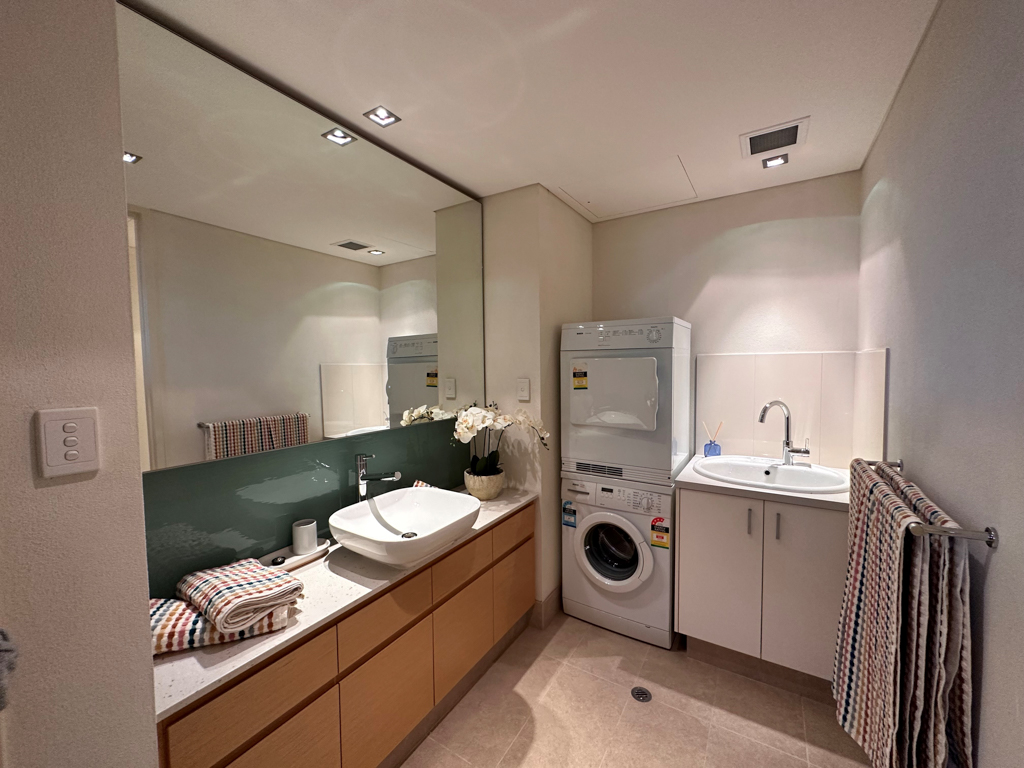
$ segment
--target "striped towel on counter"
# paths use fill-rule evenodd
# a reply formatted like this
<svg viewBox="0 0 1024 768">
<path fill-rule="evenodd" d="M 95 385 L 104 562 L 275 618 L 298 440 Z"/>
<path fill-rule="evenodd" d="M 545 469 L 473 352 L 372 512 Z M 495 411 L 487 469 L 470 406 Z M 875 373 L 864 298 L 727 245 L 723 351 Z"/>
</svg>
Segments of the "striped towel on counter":
<svg viewBox="0 0 1024 768">
<path fill-rule="evenodd" d="M 850 469 L 849 557 L 833 677 L 833 693 L 837 702 L 837 720 L 864 750 L 876 768 L 898 766 L 897 725 L 903 714 L 900 704 L 901 677 L 900 660 L 901 641 L 908 642 L 902 612 L 904 585 L 904 543 L 908 525 L 922 521 L 862 459 L 854 459 Z"/>
<path fill-rule="evenodd" d="M 287 624 L 291 608 L 290 604 L 280 606 L 254 624 L 237 632 L 227 633 L 218 631 L 200 611 L 184 600 L 168 599 L 150 599 L 150 617 L 153 655 L 234 641 L 283 629 Z"/>
<path fill-rule="evenodd" d="M 264 566 L 257 559 L 249 558 L 229 565 L 196 572 L 188 575 L 179 582 L 176 589 L 178 597 L 189 602 L 209 620 L 217 631 L 227 633 L 239 632 L 255 624 L 281 606 L 294 603 L 301 596 L 303 584 L 297 577 L 283 570 Z"/>
<path fill-rule="evenodd" d="M 921 666 L 921 689 L 914 692 L 921 705 L 921 717 L 914 720 L 914 727 L 907 740 L 913 750 L 906 765 L 946 765 L 948 759 L 961 768 L 969 768 L 973 765 L 972 732 L 972 680 L 970 634 L 970 590 L 967 541 L 939 536 L 929 536 L 927 543 L 927 565 L 922 569 L 926 586 L 923 614 L 928 620 L 916 646 L 924 650 L 927 663 Z M 916 514 L 930 525 L 946 527 L 960 527 L 924 495 L 916 485 L 906 480 L 893 468 L 882 464 L 877 472 Z"/>
<path fill-rule="evenodd" d="M 205 459 L 210 460 L 232 457 L 309 443 L 308 414 L 298 413 L 233 420 L 211 423 L 202 422 L 197 425 L 203 430 L 205 445 Z"/>
</svg>

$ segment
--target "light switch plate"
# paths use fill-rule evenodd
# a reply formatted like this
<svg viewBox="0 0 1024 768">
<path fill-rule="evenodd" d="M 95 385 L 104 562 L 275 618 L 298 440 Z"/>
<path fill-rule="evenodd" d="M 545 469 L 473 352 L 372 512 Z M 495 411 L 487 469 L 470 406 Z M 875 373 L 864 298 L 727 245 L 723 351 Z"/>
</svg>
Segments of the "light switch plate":
<svg viewBox="0 0 1024 768">
<path fill-rule="evenodd" d="M 530 401 L 530 378 L 521 378 L 517 380 L 517 401 L 526 402 Z"/>
<path fill-rule="evenodd" d="M 446 378 L 444 389 L 446 399 L 454 400 L 456 397 L 456 378 Z"/>
<path fill-rule="evenodd" d="M 36 412 L 37 452 L 40 473 L 45 478 L 92 472 L 100 469 L 98 442 L 98 409 L 94 407 L 40 410 Z"/>
</svg>

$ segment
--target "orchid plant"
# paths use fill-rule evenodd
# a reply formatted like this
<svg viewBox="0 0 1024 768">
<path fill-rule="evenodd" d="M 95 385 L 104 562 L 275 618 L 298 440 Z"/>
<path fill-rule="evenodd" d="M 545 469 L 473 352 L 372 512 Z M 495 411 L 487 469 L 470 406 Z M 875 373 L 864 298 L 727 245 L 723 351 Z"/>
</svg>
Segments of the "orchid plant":
<svg viewBox="0 0 1024 768">
<path fill-rule="evenodd" d="M 542 421 L 533 419 L 524 409 L 519 408 L 512 414 L 502 413 L 495 402 L 483 407 L 473 404 L 454 411 L 446 411 L 438 406 L 422 406 L 404 411 L 401 426 L 407 426 L 412 424 L 456 418 L 454 437 L 464 444 L 472 442 L 472 455 L 469 472 L 478 476 L 498 475 L 501 471 L 499 451 L 501 442 L 506 430 L 511 427 L 519 427 L 535 434 L 541 445 L 547 449 L 550 435 L 544 428 Z"/>
</svg>

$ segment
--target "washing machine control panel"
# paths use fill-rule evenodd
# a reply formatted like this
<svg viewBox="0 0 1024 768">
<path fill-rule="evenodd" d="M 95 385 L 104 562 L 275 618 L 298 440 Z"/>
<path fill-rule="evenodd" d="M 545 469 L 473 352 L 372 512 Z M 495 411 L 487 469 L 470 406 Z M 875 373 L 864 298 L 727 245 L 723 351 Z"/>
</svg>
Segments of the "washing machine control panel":
<svg viewBox="0 0 1024 768">
<path fill-rule="evenodd" d="M 668 510 L 669 496 L 652 492 L 606 485 L 598 483 L 595 490 L 595 505 L 599 507 L 631 512 L 658 514 Z"/>
</svg>

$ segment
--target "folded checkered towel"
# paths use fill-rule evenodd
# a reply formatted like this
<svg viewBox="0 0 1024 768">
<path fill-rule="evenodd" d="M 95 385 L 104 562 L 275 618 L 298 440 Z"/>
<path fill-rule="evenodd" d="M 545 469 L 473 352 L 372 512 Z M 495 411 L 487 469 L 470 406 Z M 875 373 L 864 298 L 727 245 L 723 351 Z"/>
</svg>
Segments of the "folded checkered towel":
<svg viewBox="0 0 1024 768">
<path fill-rule="evenodd" d="M 220 632 L 190 603 L 179 599 L 150 599 L 150 615 L 153 655 L 234 641 L 283 629 L 287 624 L 292 605 L 280 606 L 256 623 L 240 631 L 229 633 Z"/>
<path fill-rule="evenodd" d="M 281 606 L 293 603 L 300 597 L 304 585 L 298 578 L 283 570 L 268 568 L 255 559 L 249 558 L 229 565 L 196 572 L 184 577 L 179 583 L 176 590 L 178 597 L 191 603 L 211 622 L 216 630 L 226 633 L 238 632 L 252 626 Z"/>
</svg>

